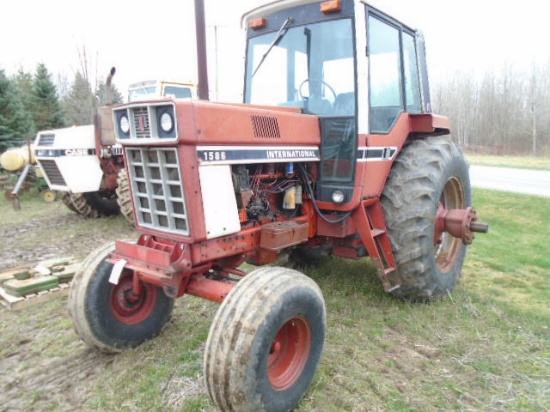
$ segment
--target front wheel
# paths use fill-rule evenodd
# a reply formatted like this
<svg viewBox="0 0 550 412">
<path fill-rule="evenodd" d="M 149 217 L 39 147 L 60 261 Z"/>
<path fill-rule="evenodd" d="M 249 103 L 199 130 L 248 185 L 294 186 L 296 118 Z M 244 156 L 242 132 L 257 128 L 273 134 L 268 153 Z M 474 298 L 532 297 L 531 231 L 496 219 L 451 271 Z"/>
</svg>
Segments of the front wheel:
<svg viewBox="0 0 550 412">
<path fill-rule="evenodd" d="M 472 201 L 468 165 L 461 151 L 448 137 L 435 137 L 424 140 L 413 141 L 403 149 L 393 166 L 381 200 L 390 239 L 398 270 L 402 280 L 401 287 L 392 292 L 396 296 L 410 300 L 426 300 L 443 297 L 454 288 L 462 269 L 466 252 L 466 247 L 461 238 L 453 237 L 448 233 L 437 233 L 436 223 L 438 210 L 463 209 L 471 206 Z"/>
<path fill-rule="evenodd" d="M 141 284 L 141 291 L 139 295 L 132 294 L 132 272 L 127 270 L 123 271 L 116 286 L 108 281 L 114 264 L 105 261 L 114 250 L 114 243 L 110 242 L 97 249 L 88 256 L 73 279 L 68 300 L 68 307 L 75 331 L 89 346 L 104 352 L 118 352 L 135 347 L 159 334 L 171 315 L 174 304 L 174 299 L 167 297 L 161 289 L 149 284 Z"/>
<path fill-rule="evenodd" d="M 278 267 L 267 267 L 253 271 L 237 284 L 219 308 L 211 327 L 205 350 L 204 370 L 207 389 L 213 401 L 220 410 L 287 411 L 293 409 L 304 396 L 311 383 L 318 366 L 324 343 L 326 324 L 325 304 L 320 290 L 312 280 L 297 271 Z"/>
</svg>

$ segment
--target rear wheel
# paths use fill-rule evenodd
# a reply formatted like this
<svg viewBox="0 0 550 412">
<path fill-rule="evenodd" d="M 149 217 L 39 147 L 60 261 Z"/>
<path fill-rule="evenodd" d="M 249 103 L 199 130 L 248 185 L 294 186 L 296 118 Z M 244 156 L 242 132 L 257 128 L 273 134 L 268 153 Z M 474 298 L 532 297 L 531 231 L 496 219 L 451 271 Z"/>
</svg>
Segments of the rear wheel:
<svg viewBox="0 0 550 412">
<path fill-rule="evenodd" d="M 206 345 L 204 367 L 207 389 L 214 403 L 222 410 L 285 411 L 293 409 L 303 397 L 310 385 L 318 366 L 324 343 L 326 320 L 324 300 L 318 286 L 308 277 L 291 269 L 276 267 L 266 267 L 252 272 L 240 281 L 221 305 L 212 324 Z"/>
<path fill-rule="evenodd" d="M 117 197 L 117 202 L 119 206 L 121 212 L 126 218 L 129 222 L 134 223 L 134 216 L 132 203 L 129 186 L 129 182 L 127 172 L 125 168 L 119 170 L 117 181 L 117 187 L 116 191 Z"/>
<path fill-rule="evenodd" d="M 117 198 L 115 190 L 101 190 L 94 192 L 88 192 L 84 193 L 84 197 L 89 205 L 93 208 L 97 210 L 100 216 L 112 216 L 120 214 L 120 208 L 117 202 Z"/>
<path fill-rule="evenodd" d="M 329 258 L 325 255 L 321 247 L 317 247 L 297 246 L 289 253 L 288 257 L 288 261 L 286 266 L 295 269 L 315 267 L 319 266 Z"/>
<path fill-rule="evenodd" d="M 464 209 L 471 206 L 471 189 L 467 162 L 458 147 L 447 137 L 437 137 L 412 142 L 402 150 L 393 167 L 381 199 L 388 231 L 398 270 L 403 282 L 401 287 L 392 292 L 396 296 L 411 300 L 427 300 L 444 296 L 454 288 L 462 270 L 466 252 L 466 247 L 460 238 L 455 238 L 446 233 L 436 238 L 435 220 L 439 208 L 450 209 Z"/>
<path fill-rule="evenodd" d="M 90 347 L 106 352 L 116 352 L 135 347 L 159 334 L 171 315 L 174 303 L 174 299 L 167 297 L 161 289 L 149 284 L 141 284 L 142 292 L 138 295 L 132 294 L 132 283 L 133 277 L 131 272 L 124 269 L 116 286 L 108 281 L 114 264 L 105 261 L 107 257 L 114 251 L 114 243 L 109 243 L 93 251 L 84 261 L 82 266 L 73 279 L 69 295 L 68 308 L 76 332 Z"/>
<path fill-rule="evenodd" d="M 62 197 L 62 202 L 72 211 L 86 218 L 96 218 L 102 216 L 110 216 L 118 214 L 120 210 L 115 197 L 108 191 L 100 191 L 96 192 L 78 193 L 65 192 Z"/>
<path fill-rule="evenodd" d="M 70 192 L 64 192 L 61 198 L 64 205 L 70 210 L 85 217 L 95 218 L 98 217 L 98 212 L 90 207 L 87 203 L 82 193 L 77 194 Z"/>
</svg>

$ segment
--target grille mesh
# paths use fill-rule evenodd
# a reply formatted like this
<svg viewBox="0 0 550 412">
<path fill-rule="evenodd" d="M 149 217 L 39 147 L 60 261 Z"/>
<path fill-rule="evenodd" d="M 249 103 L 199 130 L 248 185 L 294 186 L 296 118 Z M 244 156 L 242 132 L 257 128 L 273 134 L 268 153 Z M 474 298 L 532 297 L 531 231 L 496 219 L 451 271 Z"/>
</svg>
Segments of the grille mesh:
<svg viewBox="0 0 550 412">
<path fill-rule="evenodd" d="M 41 165 L 44 172 L 51 184 L 63 186 L 67 186 L 61 173 L 55 161 L 56 160 L 39 160 L 40 165 Z"/>
<path fill-rule="evenodd" d="M 127 147 L 127 159 L 131 176 L 133 197 L 138 221 L 141 226 L 183 235 L 189 235 L 188 218 L 179 164 L 177 148 L 133 148 Z"/>
<path fill-rule="evenodd" d="M 133 115 L 134 123 L 136 134 L 136 138 L 151 138 L 151 126 L 149 117 L 148 108 L 146 107 L 141 107 L 133 109 Z"/>
</svg>

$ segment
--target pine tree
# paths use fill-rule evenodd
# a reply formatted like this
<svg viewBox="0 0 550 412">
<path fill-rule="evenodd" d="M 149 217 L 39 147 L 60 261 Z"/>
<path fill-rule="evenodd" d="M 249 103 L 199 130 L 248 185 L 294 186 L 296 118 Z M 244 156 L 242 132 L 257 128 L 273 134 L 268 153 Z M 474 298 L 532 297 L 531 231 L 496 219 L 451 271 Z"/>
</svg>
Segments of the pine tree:
<svg viewBox="0 0 550 412">
<path fill-rule="evenodd" d="M 30 117 L 24 109 L 23 103 L 21 101 L 21 97 L 12 81 L 6 76 L 4 71 L 0 69 L 0 153 L 11 147 L 23 145 L 24 139 L 32 137 L 32 125 Z"/>
<path fill-rule="evenodd" d="M 16 74 L 11 78 L 20 95 L 21 101 L 28 116 L 32 125 L 32 127 L 30 131 L 33 136 L 36 134 L 36 129 L 32 120 L 31 114 L 33 110 L 33 78 L 32 74 L 23 70 L 21 67 Z"/>
<path fill-rule="evenodd" d="M 111 84 L 111 88 L 110 99 L 107 95 L 107 91 L 106 84 L 104 81 L 101 81 L 98 86 L 96 90 L 96 97 L 98 101 L 99 106 L 104 106 L 109 103 L 114 104 L 118 104 L 123 102 L 123 96 L 118 90 L 115 85 Z M 111 100 L 110 102 L 106 100 Z"/>
<path fill-rule="evenodd" d="M 57 93 L 56 87 L 52 81 L 51 76 L 44 64 L 40 63 L 37 67 L 35 75 L 33 80 L 32 97 L 33 108 L 31 113 L 35 126 L 38 131 L 63 127 L 65 123 L 63 114 Z"/>
<path fill-rule="evenodd" d="M 74 81 L 68 94 L 62 101 L 62 104 L 68 124 L 73 125 L 87 125 L 93 123 L 93 117 L 97 110 L 97 103 L 96 96 L 93 94 L 89 83 L 81 73 L 77 72 L 75 76 Z"/>
</svg>

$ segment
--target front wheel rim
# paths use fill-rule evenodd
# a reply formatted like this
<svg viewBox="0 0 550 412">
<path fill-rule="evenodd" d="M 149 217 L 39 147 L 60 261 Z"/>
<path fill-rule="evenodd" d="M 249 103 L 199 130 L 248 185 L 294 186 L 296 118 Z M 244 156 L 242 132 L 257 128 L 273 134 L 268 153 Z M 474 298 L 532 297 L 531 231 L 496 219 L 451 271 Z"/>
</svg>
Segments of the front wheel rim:
<svg viewBox="0 0 550 412">
<path fill-rule="evenodd" d="M 268 378 L 270 383 L 274 389 L 280 391 L 285 390 L 294 385 L 301 375 L 304 369 L 309 356 L 312 338 L 312 330 L 310 322 L 304 317 L 300 316 L 290 319 L 281 327 L 271 345 L 268 360 Z"/>
<path fill-rule="evenodd" d="M 158 294 L 156 289 L 153 285 L 141 283 L 141 293 L 137 295 L 133 293 L 133 275 L 127 274 L 121 277 L 118 283 L 113 289 L 110 301 L 112 313 L 117 320 L 127 325 L 135 325 L 141 323 L 151 315 L 155 308 Z"/>
</svg>

